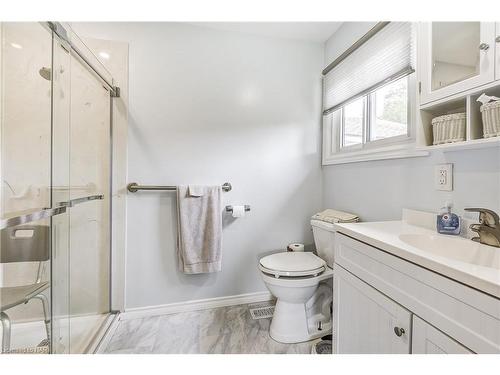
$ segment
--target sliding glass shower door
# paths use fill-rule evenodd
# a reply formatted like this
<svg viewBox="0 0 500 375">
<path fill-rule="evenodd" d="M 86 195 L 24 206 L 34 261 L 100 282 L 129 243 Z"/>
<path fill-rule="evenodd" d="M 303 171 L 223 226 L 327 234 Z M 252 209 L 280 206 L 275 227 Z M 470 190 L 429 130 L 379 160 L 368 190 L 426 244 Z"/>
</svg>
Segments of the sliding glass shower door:
<svg viewBox="0 0 500 375">
<path fill-rule="evenodd" d="M 60 37 L 45 24 L 35 23 L 2 23 L 1 28 L 1 66 L 2 72 L 0 110 L 1 120 L 0 178 L 1 182 L 0 196 L 2 225 L 0 255 L 0 302 L 2 306 L 2 337 L 9 332 L 10 340 L 2 340 L 2 352 L 29 352 L 84 353 L 91 347 L 94 339 L 110 313 L 110 269 L 111 101 L 109 89 L 81 56 L 86 53 L 91 56 L 84 43 L 67 27 L 64 39 Z M 44 284 L 37 296 L 26 303 L 12 306 L 11 295 L 14 288 L 32 284 L 35 277 Z M 37 254 L 47 249 L 47 259 L 31 258 L 18 259 L 8 254 Z M 50 302 L 47 311 L 41 302 L 44 298 Z M 42 219 L 34 220 L 41 212 L 45 213 Z M 16 239 L 16 233 L 20 233 L 24 238 Z M 73 48 L 78 45 L 78 54 Z"/>
<path fill-rule="evenodd" d="M 72 352 L 82 352 L 91 341 L 95 333 L 105 321 L 110 309 L 110 154 L 110 117 L 111 99 L 109 90 L 105 88 L 100 80 L 81 59 L 73 55 L 71 61 L 71 118 L 70 197 L 71 201 L 82 201 L 72 207 L 70 217 L 70 247 L 71 251 L 70 264 L 70 303 Z"/>
<path fill-rule="evenodd" d="M 77 47 L 79 52 L 91 55 L 84 43 L 67 27 L 65 40 L 54 34 L 53 59 L 54 74 L 53 117 L 54 142 L 53 147 L 53 201 L 56 206 L 68 206 L 69 218 L 67 223 L 68 237 L 61 240 L 67 240 L 67 256 L 63 256 L 64 250 L 53 260 L 55 268 L 54 273 L 67 281 L 53 298 L 54 307 L 67 312 L 67 319 L 59 324 L 61 332 L 60 347 L 66 353 L 83 353 L 88 350 L 96 334 L 105 322 L 110 310 L 110 207 L 111 99 L 109 90 L 95 73 L 73 48 Z M 54 345 L 54 351 L 59 352 Z"/>
</svg>

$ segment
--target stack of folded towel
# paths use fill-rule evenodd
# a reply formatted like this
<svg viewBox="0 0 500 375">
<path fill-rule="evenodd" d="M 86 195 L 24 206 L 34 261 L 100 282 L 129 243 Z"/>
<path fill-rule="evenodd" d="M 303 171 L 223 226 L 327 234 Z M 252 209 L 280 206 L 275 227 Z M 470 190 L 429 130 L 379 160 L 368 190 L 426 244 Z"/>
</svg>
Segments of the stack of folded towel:
<svg viewBox="0 0 500 375">
<path fill-rule="evenodd" d="M 331 209 L 327 209 L 312 216 L 312 219 L 326 222 L 331 223 L 352 223 L 359 222 L 360 219 L 357 215 Z"/>
</svg>

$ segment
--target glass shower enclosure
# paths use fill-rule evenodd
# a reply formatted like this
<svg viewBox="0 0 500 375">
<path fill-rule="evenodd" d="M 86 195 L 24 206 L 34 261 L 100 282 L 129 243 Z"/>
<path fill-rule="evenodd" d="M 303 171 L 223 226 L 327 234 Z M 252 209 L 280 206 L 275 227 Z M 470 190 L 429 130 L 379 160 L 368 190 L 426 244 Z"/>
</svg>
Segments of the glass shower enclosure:
<svg viewBox="0 0 500 375">
<path fill-rule="evenodd" d="M 56 23 L 2 23 L 0 30 L 1 93 L 0 102 L 0 212 L 1 220 L 0 243 L 0 292 L 2 353 L 84 353 L 90 351 L 110 318 L 111 222 L 111 154 L 112 96 L 118 94 L 110 74 L 69 26 Z"/>
</svg>

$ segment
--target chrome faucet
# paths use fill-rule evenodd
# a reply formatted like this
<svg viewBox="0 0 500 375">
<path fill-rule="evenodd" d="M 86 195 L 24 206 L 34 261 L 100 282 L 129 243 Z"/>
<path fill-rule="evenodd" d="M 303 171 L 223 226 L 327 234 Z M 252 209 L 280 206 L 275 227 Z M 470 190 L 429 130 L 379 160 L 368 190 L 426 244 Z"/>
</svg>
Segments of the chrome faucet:
<svg viewBox="0 0 500 375">
<path fill-rule="evenodd" d="M 478 234 L 478 237 L 473 237 L 472 240 L 484 244 L 497 247 L 500 247 L 500 219 L 498 214 L 491 210 L 483 208 L 465 208 L 465 211 L 475 212 L 479 212 L 479 224 L 471 224 L 470 229 Z"/>
</svg>

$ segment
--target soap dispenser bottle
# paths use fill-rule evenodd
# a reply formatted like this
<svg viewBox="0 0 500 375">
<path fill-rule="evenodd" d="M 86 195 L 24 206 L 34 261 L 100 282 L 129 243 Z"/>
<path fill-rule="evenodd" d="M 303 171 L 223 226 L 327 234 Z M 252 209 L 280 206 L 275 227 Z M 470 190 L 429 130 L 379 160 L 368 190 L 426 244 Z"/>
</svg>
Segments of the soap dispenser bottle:
<svg viewBox="0 0 500 375">
<path fill-rule="evenodd" d="M 452 206 L 451 202 L 446 202 L 445 207 L 442 208 L 441 213 L 437 215 L 437 232 L 441 234 L 454 235 L 459 235 L 461 228 L 461 222 L 459 216 L 451 212 L 451 208 Z"/>
</svg>

